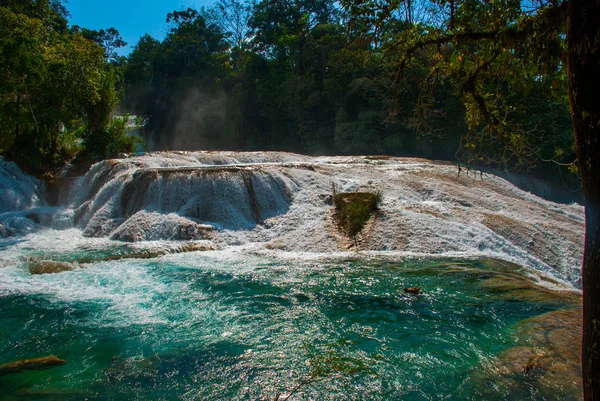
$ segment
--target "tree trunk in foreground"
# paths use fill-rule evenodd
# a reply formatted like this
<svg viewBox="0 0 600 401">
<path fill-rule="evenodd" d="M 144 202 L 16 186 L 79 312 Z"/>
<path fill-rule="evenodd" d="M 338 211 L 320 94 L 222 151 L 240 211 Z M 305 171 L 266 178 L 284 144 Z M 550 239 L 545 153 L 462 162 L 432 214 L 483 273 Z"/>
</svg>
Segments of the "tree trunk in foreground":
<svg viewBox="0 0 600 401">
<path fill-rule="evenodd" d="M 600 400 L 600 222 L 599 218 L 600 208 L 600 0 L 569 0 L 568 53 L 568 76 L 570 104 L 580 170 L 584 189 L 586 226 L 583 268 L 583 331 L 582 364 L 584 395 L 585 401 Z"/>
</svg>

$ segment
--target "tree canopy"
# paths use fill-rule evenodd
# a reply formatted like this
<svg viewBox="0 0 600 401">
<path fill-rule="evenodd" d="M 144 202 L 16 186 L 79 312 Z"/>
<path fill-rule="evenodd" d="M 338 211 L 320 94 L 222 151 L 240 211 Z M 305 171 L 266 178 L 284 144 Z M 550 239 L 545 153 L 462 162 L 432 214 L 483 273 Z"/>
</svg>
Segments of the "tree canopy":
<svg viewBox="0 0 600 401">
<path fill-rule="evenodd" d="M 239 0 L 222 0 L 210 9 L 173 11 L 165 18 L 171 29 L 163 40 L 142 36 L 123 66 L 125 93 L 123 107 L 132 113 L 148 117 L 146 132 L 153 149 L 277 149 L 308 153 L 413 155 L 460 161 L 476 169 L 486 166 L 533 169 L 543 177 L 559 177 L 577 187 L 575 152 L 566 86 L 566 10 L 562 2 L 524 3 L 506 0 L 483 1 L 477 0 L 347 1 L 311 0 L 243 2 Z"/>
<path fill-rule="evenodd" d="M 485 166 L 534 169 L 540 176 L 561 178 L 577 186 L 575 153 L 566 86 L 566 9 L 562 1 L 469 0 L 419 0 L 386 2 L 375 0 L 309 0 L 244 2 L 240 0 L 220 0 L 212 8 L 175 10 L 164 17 L 169 30 L 161 41 L 144 34 L 127 57 L 119 57 L 115 51 L 126 45 L 116 28 L 93 30 L 67 24 L 68 13 L 60 0 L 24 1 L 1 0 L 3 27 L 1 66 L 7 74 L 1 88 L 3 118 L 1 152 L 35 166 L 58 165 L 73 156 L 95 153 L 91 159 L 105 157 L 91 141 L 111 119 L 97 115 L 118 104 L 121 112 L 137 115 L 147 122 L 144 131 L 151 149 L 276 149 L 316 154 L 370 154 L 410 155 L 461 161 L 476 169 Z M 35 141 L 35 150 L 20 154 L 21 144 Z"/>
<path fill-rule="evenodd" d="M 134 149 L 135 140 L 127 137 L 123 125 L 119 129 L 111 123 L 110 116 L 118 98 L 116 82 L 119 74 L 107 61 L 106 55 L 114 50 L 114 41 L 103 42 L 104 48 L 93 38 L 85 36 L 85 32 L 78 29 L 68 29 L 66 22 L 67 11 L 59 0 L 43 1 L 0 1 L 0 70 L 3 78 L 0 85 L 0 152 L 9 156 L 30 170 L 40 172 L 60 166 L 77 155 L 90 160 L 96 160 Z M 92 149 L 98 149 L 99 140 L 110 143 L 112 151 L 99 153 Z M 109 35 L 119 36 L 117 31 L 112 28 Z"/>
</svg>

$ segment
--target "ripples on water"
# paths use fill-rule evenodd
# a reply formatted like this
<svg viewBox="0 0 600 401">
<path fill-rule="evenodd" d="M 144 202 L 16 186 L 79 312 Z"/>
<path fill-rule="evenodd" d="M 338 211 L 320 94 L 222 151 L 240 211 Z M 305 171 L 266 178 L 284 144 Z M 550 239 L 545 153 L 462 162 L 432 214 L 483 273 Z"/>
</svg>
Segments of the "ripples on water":
<svg viewBox="0 0 600 401">
<path fill-rule="evenodd" d="M 69 361 L 66 365 L 47 370 L 0 377 L 0 398 L 64 400 L 96 399 L 273 400 L 280 392 L 283 396 L 313 373 L 320 372 L 324 379 L 303 387 L 289 400 L 459 400 L 544 398 L 523 379 L 517 392 L 492 374 L 498 353 L 520 344 L 517 328 L 520 321 L 565 306 L 553 300 L 514 301 L 480 284 L 497 273 L 484 262 L 412 261 L 397 263 L 356 260 L 318 263 L 283 261 L 254 256 L 232 258 L 213 253 L 189 253 L 148 260 L 133 259 L 94 263 L 70 272 L 32 276 L 21 266 L 0 268 L 0 363 L 52 354 Z M 403 288 L 420 286 L 425 294 L 418 296 L 404 295 Z M 565 400 L 567 393 L 554 395 Z"/>
</svg>

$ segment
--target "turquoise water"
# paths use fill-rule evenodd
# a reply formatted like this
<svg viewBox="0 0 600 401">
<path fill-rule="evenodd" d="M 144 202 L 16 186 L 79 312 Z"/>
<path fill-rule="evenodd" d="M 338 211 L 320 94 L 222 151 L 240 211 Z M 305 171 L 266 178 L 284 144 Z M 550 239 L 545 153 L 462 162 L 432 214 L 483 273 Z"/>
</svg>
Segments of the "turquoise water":
<svg viewBox="0 0 600 401">
<path fill-rule="evenodd" d="M 279 394 L 286 395 L 302 381 L 312 377 L 316 382 L 302 386 L 289 400 L 464 400 L 543 399 L 523 381 L 521 390 L 508 389 L 487 372 L 492 372 L 499 353 L 520 344 L 517 330 L 522 320 L 564 307 L 557 302 L 515 300 L 480 284 L 497 273 L 498 265 L 491 267 L 489 262 L 418 260 L 399 262 L 358 260 L 306 262 L 211 252 L 198 252 L 153 259 L 131 259 L 90 263 L 84 268 L 56 274 L 31 276 L 22 265 L 0 268 L 0 363 L 54 354 L 68 361 L 65 366 L 0 377 L 0 400 L 273 400 Z M 420 286 L 425 294 L 417 296 L 403 294 L 404 287 Z"/>
</svg>

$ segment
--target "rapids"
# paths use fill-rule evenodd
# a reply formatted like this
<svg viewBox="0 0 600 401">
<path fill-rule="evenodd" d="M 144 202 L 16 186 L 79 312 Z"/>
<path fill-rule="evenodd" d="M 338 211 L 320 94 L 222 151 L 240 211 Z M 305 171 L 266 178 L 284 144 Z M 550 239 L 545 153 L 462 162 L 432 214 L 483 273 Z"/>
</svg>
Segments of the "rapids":
<svg viewBox="0 0 600 401">
<path fill-rule="evenodd" d="M 0 399 L 276 399 L 316 373 L 319 380 L 303 387 L 291 399 L 409 399 L 579 399 L 580 372 L 577 361 L 584 213 L 582 205 L 553 203 L 533 195 L 492 174 L 458 173 L 455 165 L 412 158 L 374 157 L 311 157 L 279 152 L 161 152 L 96 163 L 84 176 L 64 181 L 58 206 L 46 204 L 43 183 L 22 173 L 14 164 L 0 161 L 0 273 L 1 363 L 55 354 L 69 363 L 49 370 L 0 377 Z M 334 192 L 375 191 L 382 194 L 381 206 L 354 243 L 342 235 L 334 222 L 330 195 Z M 402 293 L 409 285 L 422 287 L 425 295 L 413 296 Z"/>
<path fill-rule="evenodd" d="M 36 179 L 24 173 L 13 162 L 7 162 L 0 156 L 0 238 L 11 236 L 19 236 L 31 232 L 35 229 L 35 225 L 40 222 L 40 216 L 47 216 L 48 214 L 39 211 L 45 205 L 41 182 Z"/>
<path fill-rule="evenodd" d="M 582 206 L 557 204 L 518 189 L 506 181 L 493 175 L 457 174 L 456 166 L 419 159 L 380 157 L 310 157 L 278 152 L 166 152 L 101 162 L 93 166 L 86 175 L 71 184 L 68 199 L 57 209 L 52 209 L 50 227 L 64 229 L 76 226 L 88 237 L 106 237 L 122 241 L 173 240 L 209 240 L 222 249 L 232 245 L 249 245 L 253 250 L 269 253 L 333 253 L 350 251 L 352 244 L 338 232 L 333 222 L 330 201 L 333 186 L 339 191 L 379 191 L 383 197 L 380 209 L 358 240 L 358 251 L 392 254 L 399 256 L 491 257 L 530 267 L 533 274 L 548 276 L 576 288 L 581 288 L 580 262 L 582 258 L 584 212 Z M 13 174 L 15 183 L 7 185 L 16 213 L 4 210 L 0 218 L 0 232 L 6 237 L 18 220 L 30 231 L 48 221 L 48 208 L 40 208 L 39 182 Z"/>
</svg>

